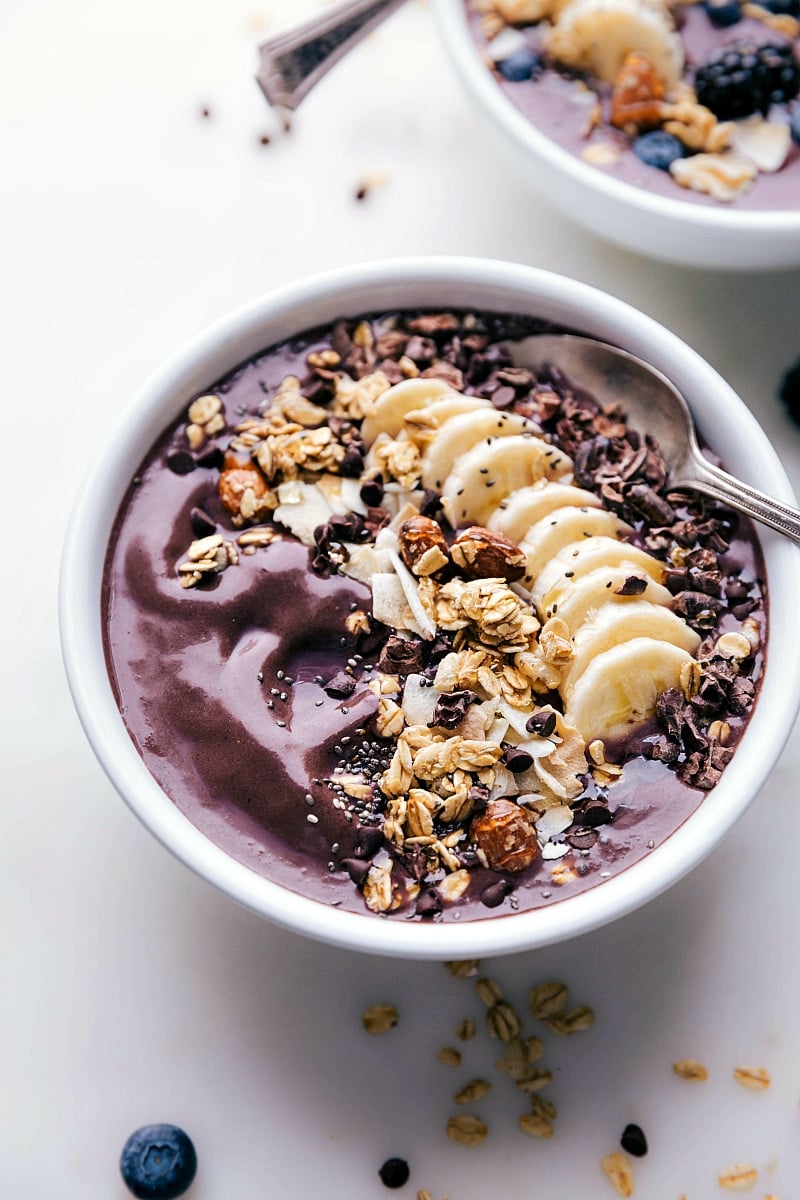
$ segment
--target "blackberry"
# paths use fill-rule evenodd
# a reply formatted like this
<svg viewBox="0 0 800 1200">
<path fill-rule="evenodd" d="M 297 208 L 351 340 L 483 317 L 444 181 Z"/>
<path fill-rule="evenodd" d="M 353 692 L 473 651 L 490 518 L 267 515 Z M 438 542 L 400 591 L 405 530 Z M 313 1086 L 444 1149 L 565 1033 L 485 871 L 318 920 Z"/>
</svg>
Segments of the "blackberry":
<svg viewBox="0 0 800 1200">
<path fill-rule="evenodd" d="M 751 39 L 742 39 L 719 49 L 703 64 L 696 69 L 695 86 L 699 103 L 707 107 L 721 120 L 733 120 L 759 112 L 766 115 L 772 103 L 784 103 L 794 98 L 800 90 L 800 62 L 789 43 L 768 43 L 760 45 Z"/>
</svg>

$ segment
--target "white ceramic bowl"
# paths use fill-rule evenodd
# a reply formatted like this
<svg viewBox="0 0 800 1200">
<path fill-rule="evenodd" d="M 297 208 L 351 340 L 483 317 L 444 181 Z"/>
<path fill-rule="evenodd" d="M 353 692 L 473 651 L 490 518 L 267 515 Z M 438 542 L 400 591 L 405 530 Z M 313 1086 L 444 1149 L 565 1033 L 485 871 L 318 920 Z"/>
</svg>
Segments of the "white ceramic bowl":
<svg viewBox="0 0 800 1200">
<path fill-rule="evenodd" d="M 469 29 L 464 0 L 432 0 L 444 45 L 476 110 L 527 183 L 562 211 L 597 235 L 645 255 L 690 266 L 740 270 L 785 269 L 800 265 L 800 206 L 794 211 L 739 210 L 720 204 L 713 207 L 657 195 L 614 178 L 562 148 L 527 119 L 504 94 L 485 63 Z"/>
<path fill-rule="evenodd" d="M 790 732 L 800 696 L 800 640 L 796 635 L 796 598 L 800 591 L 800 554 L 788 541 L 766 531 L 763 537 L 770 596 L 769 652 L 760 697 L 736 753 L 734 765 L 686 824 L 645 859 L 593 889 L 540 910 L 472 922 L 432 924 L 390 921 L 344 912 L 285 890 L 235 861 L 200 833 L 166 796 L 148 772 L 124 726 L 109 683 L 103 654 L 100 599 L 104 557 L 115 514 L 130 480 L 150 446 L 194 394 L 270 344 L 337 317 L 398 308 L 465 307 L 539 315 L 617 343 L 654 364 L 684 392 L 707 439 L 734 474 L 792 503 L 791 489 L 776 454 L 747 408 L 713 369 L 679 339 L 631 307 L 581 283 L 527 267 L 487 259 L 404 259 L 350 268 L 301 282 L 259 299 L 214 325 L 175 356 L 139 393 L 87 479 L 75 506 L 63 554 L 60 602 L 63 653 L 73 698 L 90 743 L 113 784 L 133 811 L 164 845 L 198 874 L 247 907 L 281 925 L 328 942 L 370 952 L 418 958 L 472 958 L 533 948 L 581 934 L 635 909 L 680 879 L 712 850 L 757 795 Z"/>
</svg>

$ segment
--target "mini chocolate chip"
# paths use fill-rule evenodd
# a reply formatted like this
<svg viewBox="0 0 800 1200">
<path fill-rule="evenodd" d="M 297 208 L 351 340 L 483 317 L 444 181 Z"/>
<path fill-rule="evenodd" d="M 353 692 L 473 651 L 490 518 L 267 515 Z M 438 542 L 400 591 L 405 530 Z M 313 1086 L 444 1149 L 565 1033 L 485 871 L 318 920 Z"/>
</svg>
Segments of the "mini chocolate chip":
<svg viewBox="0 0 800 1200">
<path fill-rule="evenodd" d="M 383 844 L 384 839 L 382 831 L 375 827 L 365 826 L 360 829 L 353 849 L 354 857 L 361 859 L 371 859 L 376 854 Z"/>
<path fill-rule="evenodd" d="M 208 515 L 206 512 L 198 507 L 193 507 L 190 513 L 190 521 L 193 532 L 197 538 L 201 538 L 212 535 L 216 530 L 216 523 Z"/>
<path fill-rule="evenodd" d="M 194 458 L 188 451 L 178 450 L 168 455 L 166 459 L 166 464 L 169 469 L 177 475 L 182 476 L 186 475 L 194 471 L 196 464 Z"/>
<path fill-rule="evenodd" d="M 442 505 L 441 494 L 434 489 L 428 488 L 423 491 L 423 498 L 420 507 L 420 515 L 430 517 L 434 517 L 440 512 Z"/>
<path fill-rule="evenodd" d="M 612 822 L 612 815 L 608 807 L 600 801 L 590 801 L 581 815 L 581 823 L 591 828 Z"/>
<path fill-rule="evenodd" d="M 637 1124 L 629 1123 L 624 1129 L 620 1139 L 620 1143 L 623 1149 L 630 1154 L 636 1157 L 642 1157 L 646 1155 L 648 1150 L 648 1144 L 643 1130 Z"/>
<path fill-rule="evenodd" d="M 501 879 L 496 882 L 489 885 L 480 892 L 480 900 L 483 905 L 489 908 L 495 908 L 500 906 L 503 902 L 511 889 L 511 885 L 505 880 Z"/>
<path fill-rule="evenodd" d="M 514 774 L 522 773 L 533 765 L 533 757 L 526 751 L 513 747 L 509 747 L 504 750 L 502 760 L 507 769 Z"/>
<path fill-rule="evenodd" d="M 371 868 L 371 862 L 358 858 L 349 858 L 341 860 L 339 866 L 347 872 L 351 880 L 357 887 L 361 887 L 365 882 Z"/>
<path fill-rule="evenodd" d="M 213 446 L 206 449 L 196 457 L 196 465 L 204 469 L 219 469 L 223 466 L 224 460 L 224 455 L 222 449 L 218 446 Z"/>
<path fill-rule="evenodd" d="M 383 499 L 384 491 L 384 483 L 382 475 L 377 474 L 364 482 L 360 489 L 360 498 L 367 508 L 378 507 Z"/>
<path fill-rule="evenodd" d="M 344 456 L 339 468 L 341 475 L 350 478 L 358 478 L 363 470 L 364 463 L 363 456 L 357 446 L 351 444 L 346 447 Z"/>
<path fill-rule="evenodd" d="M 334 698 L 346 698 L 352 695 L 356 687 L 356 682 L 353 677 L 343 672 L 339 672 L 333 678 L 323 685 L 323 690 L 330 696 Z"/>
<path fill-rule="evenodd" d="M 550 737 L 555 730 L 557 721 L 557 713 L 553 710 L 542 710 L 532 715 L 526 722 L 526 731 L 545 738 Z"/>
<path fill-rule="evenodd" d="M 393 1157 L 386 1160 L 380 1168 L 378 1173 L 381 1180 L 387 1188 L 396 1189 L 405 1185 L 410 1177 L 410 1170 L 407 1162 L 401 1158 Z"/>
</svg>

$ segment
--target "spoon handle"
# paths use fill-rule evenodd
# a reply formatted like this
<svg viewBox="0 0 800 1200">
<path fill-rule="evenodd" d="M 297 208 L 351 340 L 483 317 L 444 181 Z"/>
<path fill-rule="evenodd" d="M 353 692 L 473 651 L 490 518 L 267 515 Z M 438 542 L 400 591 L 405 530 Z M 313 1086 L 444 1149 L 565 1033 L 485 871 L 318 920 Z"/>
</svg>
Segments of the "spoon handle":
<svg viewBox="0 0 800 1200">
<path fill-rule="evenodd" d="M 293 111 L 320 79 L 365 36 L 406 0 L 352 0 L 264 42 L 259 48 L 260 64 L 256 79 L 270 104 Z"/>
<path fill-rule="evenodd" d="M 698 452 L 692 456 L 692 478 L 686 480 L 687 484 L 708 495 L 727 504 L 785 535 L 800 546 L 800 510 L 768 496 L 710 463 Z"/>
</svg>

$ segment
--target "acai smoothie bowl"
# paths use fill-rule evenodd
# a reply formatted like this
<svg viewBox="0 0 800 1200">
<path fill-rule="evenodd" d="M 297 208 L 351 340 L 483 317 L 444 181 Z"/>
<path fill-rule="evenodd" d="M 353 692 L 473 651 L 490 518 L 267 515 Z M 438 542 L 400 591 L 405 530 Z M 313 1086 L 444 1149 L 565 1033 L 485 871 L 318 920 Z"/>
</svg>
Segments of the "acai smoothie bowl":
<svg viewBox="0 0 800 1200">
<path fill-rule="evenodd" d="M 800 696 L 800 652 L 792 630 L 800 573 L 796 548 L 714 501 L 673 489 L 653 436 L 628 422 L 624 393 L 608 404 L 529 350 L 536 333 L 575 331 L 621 346 L 665 373 L 689 400 L 707 453 L 743 479 L 791 502 L 791 491 L 773 449 L 742 402 L 701 358 L 655 322 L 602 292 L 546 272 L 492 260 L 408 259 L 340 270 L 269 294 L 214 326 L 164 368 L 136 399 L 112 442 L 103 447 L 77 501 L 64 552 L 61 595 L 62 644 L 73 697 L 90 742 L 112 782 L 137 816 L 177 856 L 225 893 L 278 924 L 345 947 L 420 958 L 467 957 L 531 948 L 587 931 L 639 906 L 700 864 L 757 795 L 789 734 Z"/>
<path fill-rule="evenodd" d="M 533 187 L 595 233 L 645 254 L 692 265 L 736 270 L 782 268 L 800 263 L 800 4 L 795 0 L 704 0 L 435 0 L 443 41 L 473 101 Z"/>
</svg>

